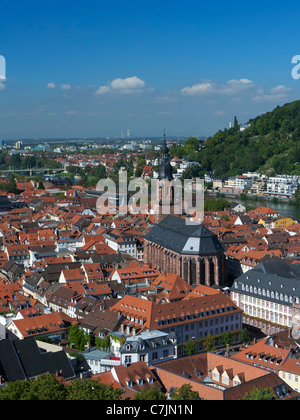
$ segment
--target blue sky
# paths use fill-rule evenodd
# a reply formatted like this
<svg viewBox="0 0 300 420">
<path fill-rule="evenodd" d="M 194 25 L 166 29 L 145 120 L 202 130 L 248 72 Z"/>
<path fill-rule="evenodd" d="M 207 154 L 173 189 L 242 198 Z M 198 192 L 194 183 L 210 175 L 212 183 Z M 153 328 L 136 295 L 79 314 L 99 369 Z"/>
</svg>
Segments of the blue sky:
<svg viewBox="0 0 300 420">
<path fill-rule="evenodd" d="M 209 135 L 228 126 L 236 114 L 241 122 L 283 104 L 300 98 L 300 81 L 291 77 L 293 55 L 300 55 L 299 26 L 300 5 L 294 1 L 254 0 L 250 2 L 233 0 L 209 2 L 200 0 L 196 1 L 117 0 L 53 1 L 25 1 L 16 0 L 1 5 L 0 28 L 0 54 L 6 58 L 6 81 L 0 83 L 0 138 L 39 138 L 119 136 L 129 128 L 132 136 L 161 136 L 164 126 L 168 136 L 187 135 Z"/>
</svg>

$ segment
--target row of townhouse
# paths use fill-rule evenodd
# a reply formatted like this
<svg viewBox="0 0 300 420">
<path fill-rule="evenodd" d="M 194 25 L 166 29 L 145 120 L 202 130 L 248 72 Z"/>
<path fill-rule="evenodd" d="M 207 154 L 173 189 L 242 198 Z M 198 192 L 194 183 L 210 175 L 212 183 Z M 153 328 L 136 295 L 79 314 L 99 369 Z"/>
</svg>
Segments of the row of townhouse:
<svg viewBox="0 0 300 420">
<path fill-rule="evenodd" d="M 287 197 L 290 197 L 294 195 L 299 185 L 299 175 L 278 175 L 271 177 L 257 173 L 245 173 L 242 175 L 228 178 L 228 180 L 221 180 L 218 184 L 218 180 L 214 180 L 214 188 L 220 188 L 221 192 L 232 192 L 236 193 L 240 192 L 249 191 L 254 194 L 263 195 Z"/>
<path fill-rule="evenodd" d="M 297 190 L 297 189 L 299 185 L 299 176 L 295 175 L 277 175 L 274 177 L 269 177 L 267 181 L 266 192 L 267 194 L 277 196 L 293 196 Z"/>
</svg>

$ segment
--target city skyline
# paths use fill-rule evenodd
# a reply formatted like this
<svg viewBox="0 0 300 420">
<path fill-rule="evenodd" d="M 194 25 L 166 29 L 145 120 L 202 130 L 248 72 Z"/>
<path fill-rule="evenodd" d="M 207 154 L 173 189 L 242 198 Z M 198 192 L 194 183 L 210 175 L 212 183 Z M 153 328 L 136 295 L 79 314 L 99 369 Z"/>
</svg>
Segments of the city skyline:
<svg viewBox="0 0 300 420">
<path fill-rule="evenodd" d="M 125 4 L 119 0 L 112 2 L 91 2 L 79 3 L 39 2 L 31 1 L 24 4 L 20 1 L 2 6 L 3 21 L 0 36 L 0 54 L 6 59 L 6 80 L 0 80 L 0 138 L 118 137 L 129 130 L 132 137 L 160 136 L 165 126 L 169 136 L 208 136 L 229 126 L 236 114 L 240 123 L 246 123 L 249 119 L 299 98 L 300 81 L 292 78 L 292 58 L 300 53 L 296 33 L 298 4 L 291 9 L 282 6 L 282 2 L 265 0 L 262 4 L 255 0 L 250 7 L 233 0 L 229 3 L 217 2 L 212 6 L 202 1 L 191 1 L 184 5 L 178 1 L 162 4 L 156 1 L 141 4 L 135 0 Z"/>
</svg>

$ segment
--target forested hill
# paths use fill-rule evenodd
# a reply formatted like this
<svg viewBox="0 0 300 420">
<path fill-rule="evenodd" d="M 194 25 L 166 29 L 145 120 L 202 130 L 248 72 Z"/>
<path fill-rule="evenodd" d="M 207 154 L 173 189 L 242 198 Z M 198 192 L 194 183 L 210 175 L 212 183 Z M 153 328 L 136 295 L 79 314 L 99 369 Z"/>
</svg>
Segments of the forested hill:
<svg viewBox="0 0 300 420">
<path fill-rule="evenodd" d="M 279 174 L 295 174 L 300 175 L 300 100 L 276 108 L 272 111 L 250 120 L 249 123 L 250 127 L 241 132 L 237 119 L 235 119 L 234 127 L 220 131 L 206 141 L 204 147 L 200 149 L 197 155 L 197 159 L 200 163 L 204 172 L 211 169 L 215 171 L 215 176 L 228 178 L 245 172 L 252 171 L 273 172 Z"/>
</svg>

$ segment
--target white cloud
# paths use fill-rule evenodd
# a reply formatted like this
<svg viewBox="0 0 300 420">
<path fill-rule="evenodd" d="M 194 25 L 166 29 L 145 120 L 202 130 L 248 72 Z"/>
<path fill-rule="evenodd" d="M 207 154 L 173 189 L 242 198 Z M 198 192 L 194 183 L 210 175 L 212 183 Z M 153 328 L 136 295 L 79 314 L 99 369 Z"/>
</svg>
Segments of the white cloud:
<svg viewBox="0 0 300 420">
<path fill-rule="evenodd" d="M 213 87 L 212 83 L 201 83 L 193 85 L 190 87 L 186 87 L 181 90 L 181 92 L 185 95 L 200 95 L 209 93 L 213 92 Z"/>
<path fill-rule="evenodd" d="M 100 95 L 107 94 L 105 93 L 112 92 L 116 92 L 124 94 L 128 94 L 133 93 L 140 92 L 144 90 L 146 86 L 146 83 L 142 80 L 135 76 L 131 77 L 130 77 L 123 79 L 119 78 L 115 79 L 107 85 L 101 86 L 96 90 L 95 94 Z"/>
<path fill-rule="evenodd" d="M 47 88 L 52 89 L 54 89 L 56 86 L 54 82 L 50 82 L 47 84 Z"/>
<path fill-rule="evenodd" d="M 110 91 L 110 88 L 107 86 L 100 86 L 99 89 L 96 90 L 95 94 L 100 95 L 106 94 L 106 93 Z"/>
<path fill-rule="evenodd" d="M 234 79 L 228 81 L 224 83 L 220 83 L 209 81 L 204 81 L 189 87 L 186 87 L 181 90 L 181 93 L 185 95 L 199 95 L 216 94 L 229 95 L 236 94 L 240 91 L 255 87 L 254 82 L 248 79 L 243 78 L 238 80 Z"/>
<path fill-rule="evenodd" d="M 126 78 L 124 79 L 118 78 L 112 81 L 110 85 L 112 89 L 123 90 L 130 90 L 141 89 L 145 87 L 145 82 L 134 75 L 133 77 Z"/>
<path fill-rule="evenodd" d="M 5 83 L 4 83 L 0 81 L 0 91 L 5 90 L 6 87 Z"/>
<path fill-rule="evenodd" d="M 271 90 L 271 94 L 281 94 L 289 92 L 292 89 L 283 85 L 279 85 L 277 86 L 272 89 Z"/>
<path fill-rule="evenodd" d="M 63 90 L 67 90 L 71 89 L 71 85 L 69 84 L 64 84 L 60 85 L 60 88 Z"/>
<path fill-rule="evenodd" d="M 276 102 L 284 99 L 288 97 L 288 92 L 292 89 L 283 85 L 279 85 L 271 89 L 269 93 L 265 93 L 262 89 L 259 90 L 257 95 L 252 98 L 253 102 L 258 102 L 256 103 L 265 102 Z"/>
<path fill-rule="evenodd" d="M 254 86 L 254 82 L 248 79 L 239 79 L 241 80 L 232 79 L 227 82 L 227 85 L 235 89 L 246 89 Z"/>
</svg>

